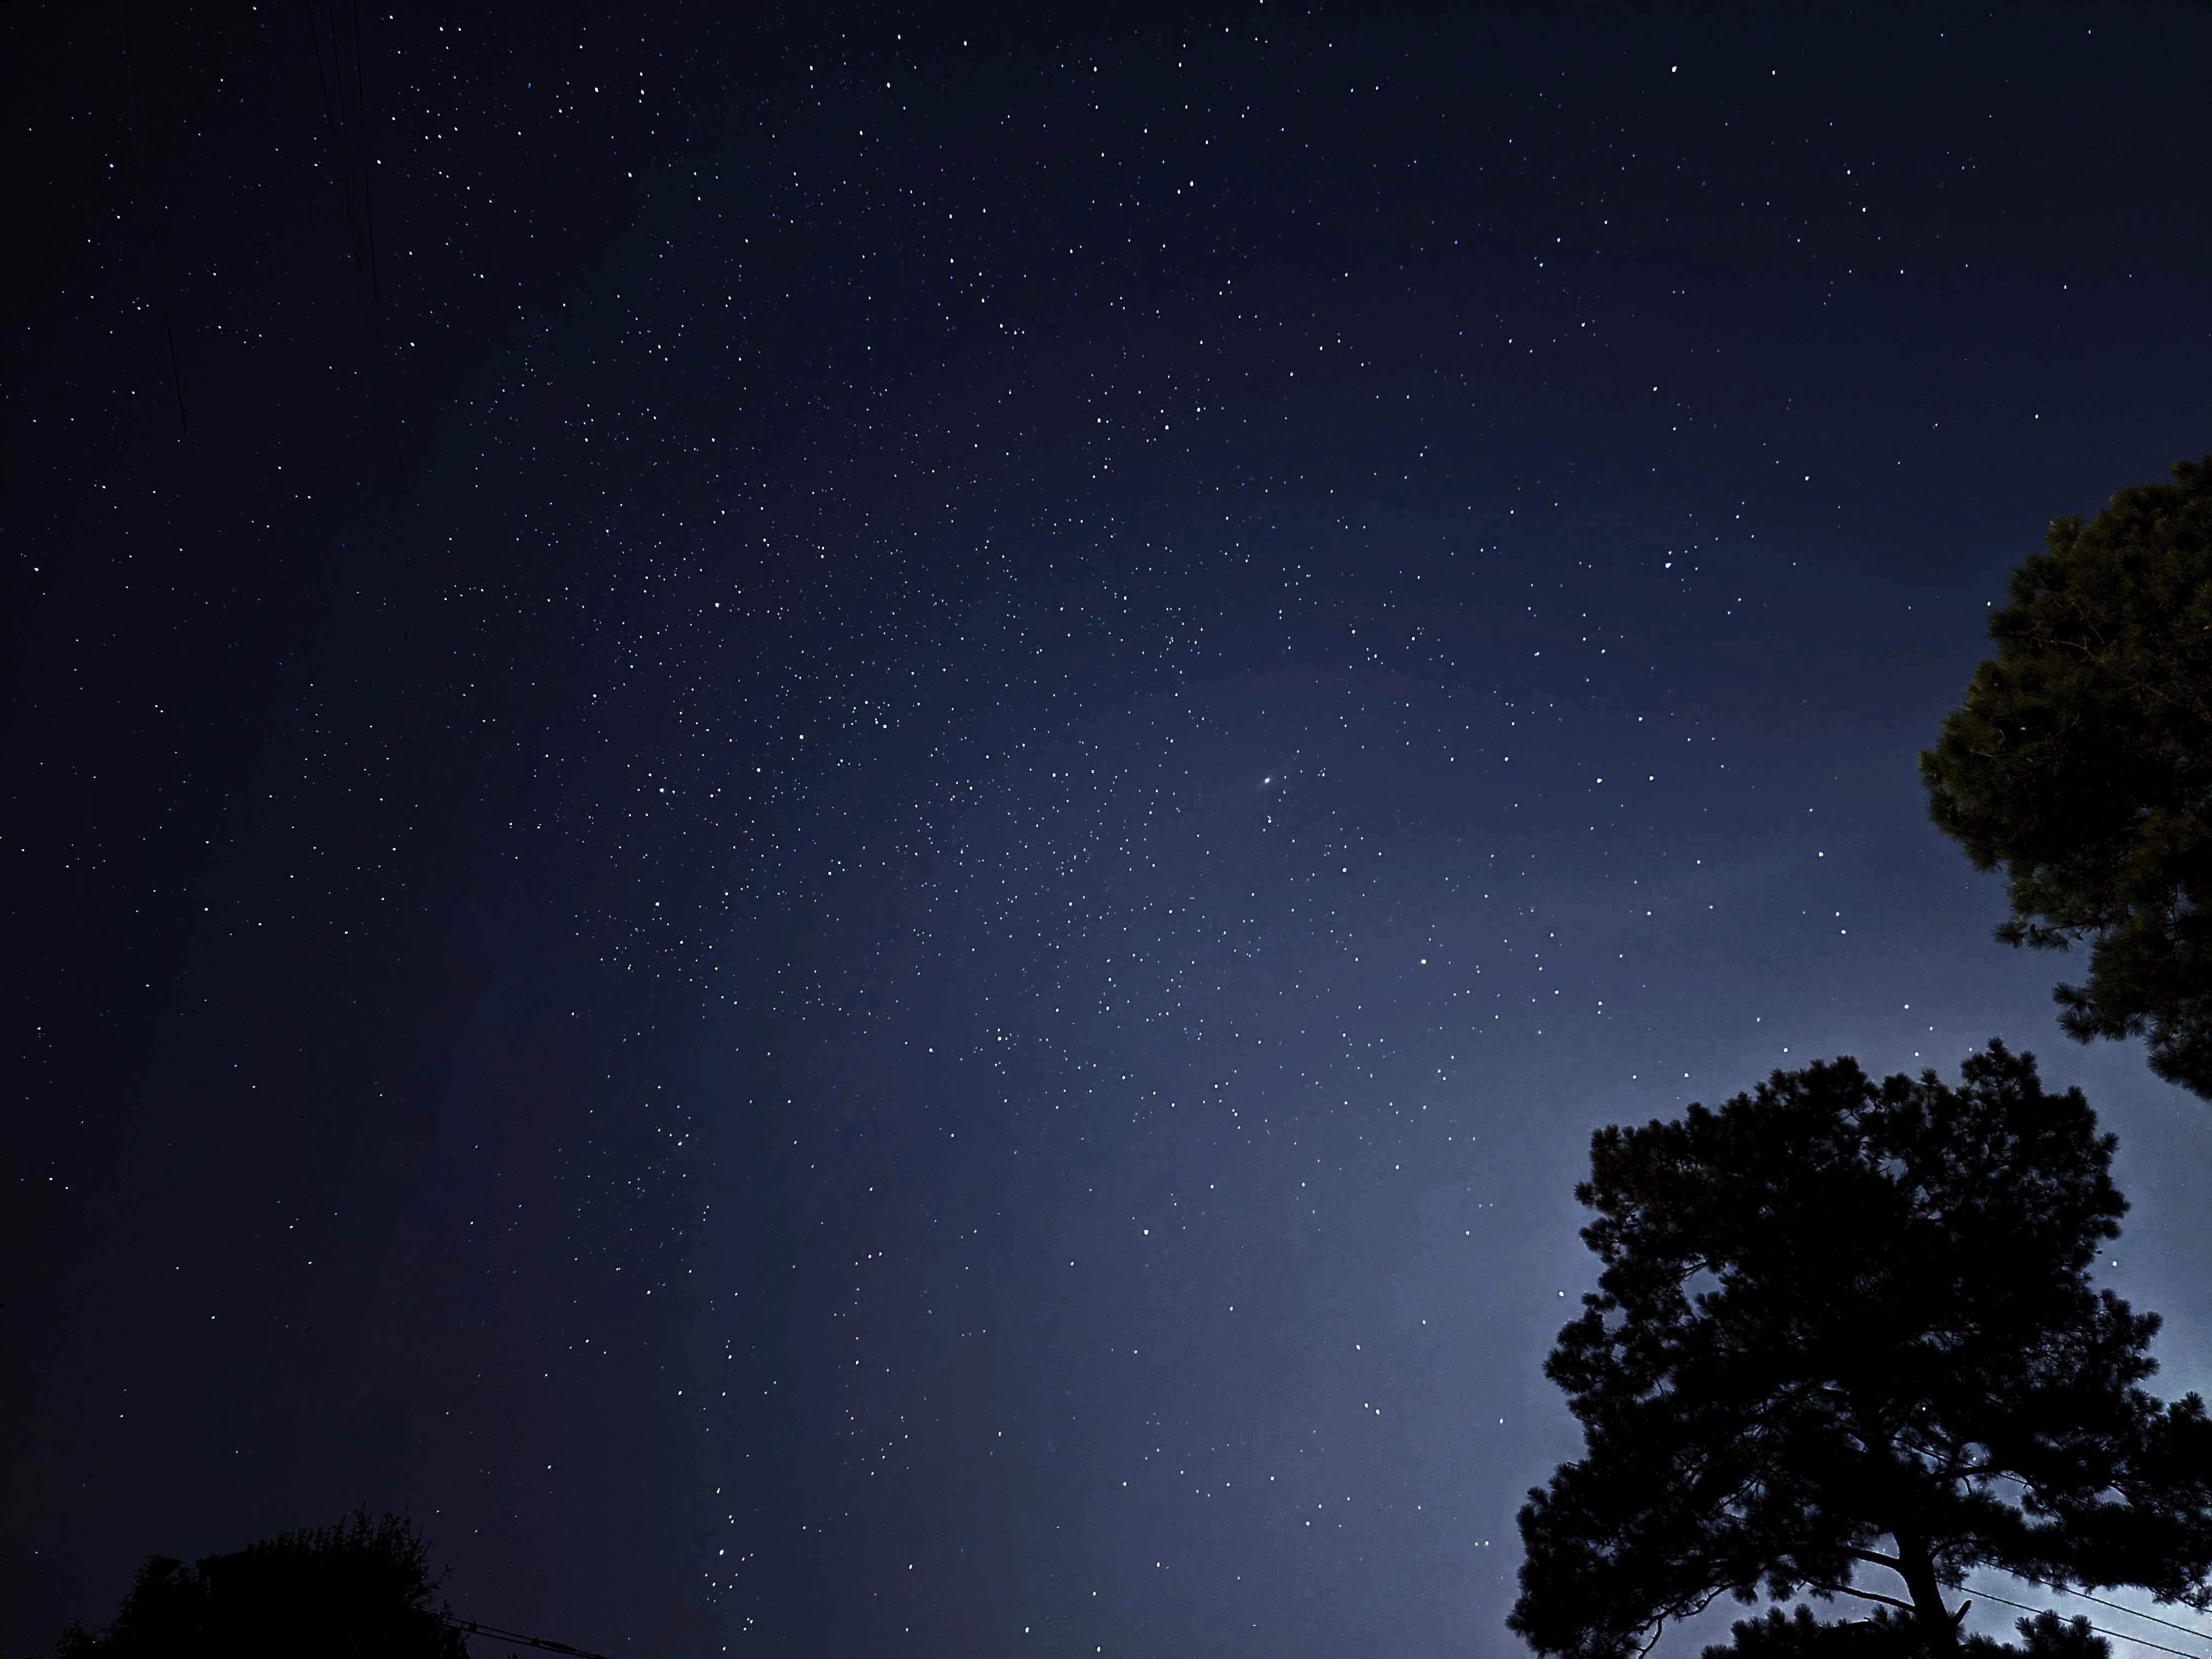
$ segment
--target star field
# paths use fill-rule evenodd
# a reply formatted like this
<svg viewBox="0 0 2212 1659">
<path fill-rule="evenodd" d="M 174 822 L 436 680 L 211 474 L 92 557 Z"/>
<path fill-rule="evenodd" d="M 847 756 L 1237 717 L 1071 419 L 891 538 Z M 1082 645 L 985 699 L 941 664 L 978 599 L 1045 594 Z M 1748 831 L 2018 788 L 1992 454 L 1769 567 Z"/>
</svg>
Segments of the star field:
<svg viewBox="0 0 2212 1659">
<path fill-rule="evenodd" d="M 8 313 L 11 1048 L 5 1638 L 27 1652 L 110 1612 L 143 1554 L 202 1555 L 366 1502 L 416 1516 L 460 1613 L 610 1654 L 1506 1651 L 1522 1495 L 1579 1443 L 1540 1362 L 1589 1273 L 1571 1196 L 1592 1128 L 1726 1097 L 1778 1066 L 1847 1051 L 1875 1072 L 1942 1066 L 1998 1033 L 2090 1092 L 2136 1207 L 2107 1281 L 2167 1317 L 2166 1390 L 2205 1381 L 2202 1105 L 2051 1028 L 2051 964 L 1990 944 L 2002 894 L 1927 827 L 1912 763 L 1983 652 L 1982 617 L 2045 524 L 2203 449 L 2205 229 L 2174 188 L 2204 170 L 2195 12 L 1298 10 L 1018 18 L 853 9 L 757 20 L 672 8 L 386 13 L 315 4 L 124 21 L 84 13 L 24 8 L 6 58 L 29 188 Z"/>
</svg>

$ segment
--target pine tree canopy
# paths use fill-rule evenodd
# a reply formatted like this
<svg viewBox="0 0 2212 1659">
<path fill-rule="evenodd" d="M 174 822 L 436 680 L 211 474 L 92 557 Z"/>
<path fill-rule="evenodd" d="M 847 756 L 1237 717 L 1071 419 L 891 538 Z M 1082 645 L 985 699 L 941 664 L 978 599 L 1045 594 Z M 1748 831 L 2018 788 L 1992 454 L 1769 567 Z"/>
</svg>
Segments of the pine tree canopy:
<svg viewBox="0 0 2212 1659">
<path fill-rule="evenodd" d="M 2160 1076 L 2212 1099 L 2212 459 L 2173 466 L 2173 483 L 2124 489 L 2087 524 L 2066 517 L 2050 526 L 2045 551 L 2024 562 L 2008 580 L 2009 601 L 1988 623 L 1996 654 L 1976 668 L 1964 703 L 1945 719 L 1936 746 L 1919 757 L 1934 823 L 1960 842 L 1978 868 L 2004 867 L 2012 915 L 1997 937 L 2018 946 L 2091 945 L 2087 980 L 2057 988 L 2062 1027 L 2076 1040 L 2148 1035 L 2151 1064 Z"/>
<path fill-rule="evenodd" d="M 1874 1082 L 1849 1058 L 1781 1073 L 1716 1110 L 1693 1104 L 1680 1120 L 1598 1131 L 1578 1200 L 1595 1215 L 1583 1233 L 1602 1272 L 1545 1365 L 1585 1429 L 1584 1456 L 1561 1466 L 1520 1513 L 1526 1555 L 1510 1626 L 1541 1653 L 1603 1659 L 1646 1651 L 1664 1627 L 1729 1594 L 1742 1601 L 1852 1595 L 1903 1614 L 1808 1638 L 1765 1620 L 1737 1627 L 1740 1653 L 1962 1652 L 1954 1586 L 1986 1566 L 2082 1589 L 2128 1584 L 2198 1608 L 2212 1604 L 2212 1423 L 2196 1395 L 2166 1406 L 2144 1391 L 2158 1320 L 2092 1286 L 2087 1268 L 2126 1208 L 2108 1173 L 2113 1144 L 2078 1091 L 2045 1092 L 2032 1058 L 1994 1043 L 1967 1059 L 1957 1087 L 1929 1073 Z M 2087 1632 L 2055 1623 L 2031 1653 L 2090 1653 Z"/>
<path fill-rule="evenodd" d="M 1773 1608 L 1762 1619 L 1735 1622 L 1730 1644 L 1706 1647 L 1700 1659 L 1911 1659 L 1928 1651 L 1913 1618 L 1886 1607 L 1875 1608 L 1872 1617 L 1844 1622 L 1820 1622 L 1802 1602 L 1790 1618 Z M 2066 1621 L 2050 1612 L 2015 1621 L 2021 1644 L 2014 1648 L 1982 1635 L 1962 1637 L 1957 1659 L 2108 1659 L 2111 1644 L 2094 1633 L 2086 1617 Z"/>
</svg>

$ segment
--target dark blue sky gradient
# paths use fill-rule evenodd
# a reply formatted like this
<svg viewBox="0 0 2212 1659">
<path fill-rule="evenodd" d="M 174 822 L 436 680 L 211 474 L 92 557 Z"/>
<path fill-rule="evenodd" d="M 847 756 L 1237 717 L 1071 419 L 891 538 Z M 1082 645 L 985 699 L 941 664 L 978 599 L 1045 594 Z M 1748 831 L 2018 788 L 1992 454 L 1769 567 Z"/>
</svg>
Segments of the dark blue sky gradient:
<svg viewBox="0 0 2212 1659">
<path fill-rule="evenodd" d="M 1 1647 L 108 1614 L 144 1553 L 198 1556 L 366 1503 L 410 1510 L 434 1542 L 457 1612 L 614 1655 L 1506 1653 L 1520 1495 L 1578 1443 L 1540 1361 L 1587 1273 L 1571 1194 L 1592 1128 L 1731 1095 L 1774 1067 L 1846 1051 L 1876 1072 L 1940 1065 L 2000 1033 L 2092 1092 L 2137 1208 L 2106 1281 L 2167 1317 L 2166 1388 L 2206 1381 L 2208 1109 L 2051 1027 L 2053 962 L 1992 945 L 2002 892 L 1927 828 L 1912 763 L 1981 653 L 1983 617 L 2047 522 L 2207 448 L 2205 15 L 2185 7 L 1371 12 L 1266 6 L 1083 23 L 857 10 L 761 23 L 655 6 L 362 15 L 377 282 L 357 269 L 304 12 L 128 15 L 140 103 L 134 137 L 113 21 L 64 7 L 10 15 L 24 246 L 6 319 L 9 1119 Z M 163 303 L 191 429 L 178 430 Z"/>
</svg>

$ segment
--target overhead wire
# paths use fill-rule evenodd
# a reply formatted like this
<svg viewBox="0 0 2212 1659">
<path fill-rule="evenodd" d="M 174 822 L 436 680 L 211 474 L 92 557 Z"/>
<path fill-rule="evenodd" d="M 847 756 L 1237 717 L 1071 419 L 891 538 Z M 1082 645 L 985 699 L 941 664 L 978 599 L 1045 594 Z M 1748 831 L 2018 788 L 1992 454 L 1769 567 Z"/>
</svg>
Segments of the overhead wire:
<svg viewBox="0 0 2212 1659">
<path fill-rule="evenodd" d="M 307 23 L 333 158 L 332 169 L 340 185 L 349 234 L 356 269 L 365 269 L 364 240 L 355 208 L 352 169 L 346 135 L 343 79 L 334 25 L 331 29 L 331 63 L 326 74 L 323 52 L 323 25 L 311 0 L 304 13 Z"/>
<path fill-rule="evenodd" d="M 356 110 L 360 137 L 363 216 L 373 302 L 376 303 L 380 349 L 380 283 L 377 258 L 372 181 L 374 165 L 373 131 L 368 118 L 361 33 L 360 0 L 351 0 L 356 89 Z"/>
<path fill-rule="evenodd" d="M 2200 1639 L 2212 1637 L 2212 1632 L 2183 1625 L 2153 1613 L 2142 1611 L 2094 1594 L 2015 1569 L 2008 1569 L 2012 1576 L 2044 1585 L 2058 1592 L 2079 1597 Z"/>
<path fill-rule="evenodd" d="M 2013 1577 L 2039 1584 L 2059 1593 L 2075 1596 L 2200 1640 L 2212 1639 L 2212 1632 L 2192 1627 L 2019 1569 L 2002 1569 Z M 2032 1484 L 2020 1475 L 2007 1471 L 1990 1470 L 1976 1478 L 2004 1480 L 2032 1491 Z M 2182 1651 L 2091 1626 L 2092 1629 L 2121 1640 L 2138 1642 L 2171 1653 Z M 1975 1591 L 2024 1611 L 2052 1611 L 2056 1609 L 2033 1609 L 1986 1591 Z M 1961 1583 L 1953 1587 L 1966 1589 Z"/>
<path fill-rule="evenodd" d="M 578 1659 L 607 1659 L 606 1656 L 593 1653 L 556 1640 L 532 1636 L 447 1615 L 444 1622 L 466 1634 L 512 1643 L 544 1651 L 572 1656 Z"/>
<path fill-rule="evenodd" d="M 2178 1659 L 2208 1659 L 2201 1651 L 2172 1647 L 2138 1636 L 2134 1636 L 2089 1624 L 2087 1628 L 2098 1634 L 2178 1656 Z M 2050 1613 L 2055 1617 L 2063 1617 L 2056 1609 L 2033 1607 L 1978 1587 L 1968 1586 L 1962 1583 L 1954 1583 L 1952 1588 L 2030 1613 Z"/>
</svg>

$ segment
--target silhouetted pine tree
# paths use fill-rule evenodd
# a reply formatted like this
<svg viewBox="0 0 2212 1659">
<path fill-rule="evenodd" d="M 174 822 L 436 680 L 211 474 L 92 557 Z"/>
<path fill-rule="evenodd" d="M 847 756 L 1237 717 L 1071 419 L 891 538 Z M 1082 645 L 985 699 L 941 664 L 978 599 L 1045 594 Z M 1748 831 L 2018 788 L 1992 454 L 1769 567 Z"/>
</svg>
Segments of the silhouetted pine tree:
<svg viewBox="0 0 2212 1659">
<path fill-rule="evenodd" d="M 2091 945 L 2087 979 L 2056 988 L 2062 1028 L 2076 1040 L 2148 1035 L 2150 1064 L 2160 1076 L 2212 1099 L 2212 459 L 2173 466 L 2173 483 L 2123 489 L 2088 523 L 2065 517 L 2050 526 L 2045 551 L 2025 561 L 2008 580 L 2009 602 L 1988 622 L 1996 655 L 1976 668 L 1964 704 L 1945 719 L 1936 746 L 1919 757 L 1933 820 L 1984 870 L 2003 866 L 2013 915 L 1997 931 L 2002 941 L 2044 948 Z"/>
<path fill-rule="evenodd" d="M 2092 1287 L 2087 1269 L 2126 1207 L 2108 1175 L 2112 1146 L 2079 1091 L 2045 1092 L 2032 1060 L 1992 1042 L 1952 1088 L 1931 1073 L 1874 1082 L 1847 1058 L 1784 1073 L 1721 1107 L 1593 1137 L 1591 1176 L 1576 1194 L 1597 1217 L 1583 1231 L 1603 1273 L 1546 1364 L 1585 1428 L 1586 1455 L 1560 1467 L 1519 1516 L 1527 1553 L 1510 1625 L 1540 1652 L 1602 1659 L 1638 1652 L 1662 1628 L 1729 1594 L 1747 1601 L 1852 1591 L 1903 1610 L 1848 1629 L 1760 1620 L 1739 1629 L 1742 1653 L 1958 1652 L 1962 1640 L 1945 1589 L 1977 1567 L 2015 1571 L 2070 1587 L 2131 1585 L 2202 1608 L 2212 1601 L 2212 1425 L 2197 1395 L 2163 1406 L 2138 1386 L 2155 1370 L 2147 1347 L 2160 1322 Z M 2086 1653 L 2087 1632 L 2058 1624 L 2033 1636 L 2028 1651 Z"/>
</svg>

